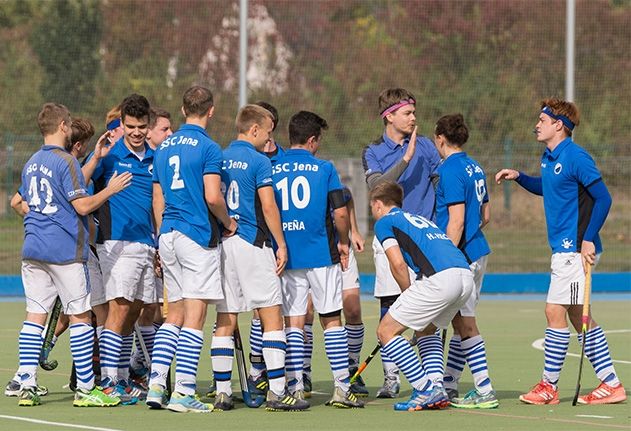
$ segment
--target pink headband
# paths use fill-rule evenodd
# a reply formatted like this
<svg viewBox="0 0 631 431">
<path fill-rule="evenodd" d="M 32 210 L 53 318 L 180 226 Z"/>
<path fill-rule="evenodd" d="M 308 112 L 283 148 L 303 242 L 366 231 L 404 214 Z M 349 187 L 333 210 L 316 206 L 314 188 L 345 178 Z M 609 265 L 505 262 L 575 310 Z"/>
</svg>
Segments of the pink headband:
<svg viewBox="0 0 631 431">
<path fill-rule="evenodd" d="M 405 99 L 396 104 L 391 106 L 385 110 L 381 113 L 381 117 L 384 118 L 390 113 L 391 113 L 405 106 L 410 105 L 414 105 L 416 100 L 412 99 Z"/>
</svg>

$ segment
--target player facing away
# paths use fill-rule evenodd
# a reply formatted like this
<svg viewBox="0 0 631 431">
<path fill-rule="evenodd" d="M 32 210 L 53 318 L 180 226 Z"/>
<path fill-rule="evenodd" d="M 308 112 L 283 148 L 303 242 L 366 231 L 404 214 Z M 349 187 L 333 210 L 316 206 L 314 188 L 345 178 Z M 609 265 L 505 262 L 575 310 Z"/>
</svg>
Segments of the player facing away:
<svg viewBox="0 0 631 431">
<path fill-rule="evenodd" d="M 379 112 L 384 124 L 384 132 L 382 136 L 364 149 L 362 157 L 367 183 L 370 190 L 382 181 L 395 181 L 404 188 L 403 210 L 432 220 L 435 197 L 432 183 L 440 158 L 431 140 L 424 136 L 416 137 L 416 97 L 410 92 L 400 87 L 383 90 L 378 99 Z M 390 272 L 387 259 L 379 242 L 374 237 L 373 246 L 376 277 L 374 295 L 380 302 L 382 317 L 400 293 L 399 287 Z M 377 398 L 395 398 L 400 390 L 398 370 L 391 359 L 381 350 L 384 372 L 384 385 L 377 392 Z M 415 278 L 414 274 L 410 272 L 410 282 Z M 415 139 L 411 139 L 413 132 Z"/>
<path fill-rule="evenodd" d="M 219 223 L 223 225 L 228 235 L 233 234 L 238 226 L 229 216 L 221 191 L 221 176 L 222 158 L 220 146 L 210 138 L 205 129 L 214 112 L 213 95 L 209 89 L 194 85 L 184 93 L 182 111 L 187 121 L 178 131 L 162 142 L 156 153 L 153 177 L 153 210 L 159 235 L 159 246 L 169 311 L 165 322 L 155 335 L 147 404 L 152 408 L 163 408 L 166 403 L 166 380 L 172 360 L 176 357 L 176 381 L 174 391 L 166 407 L 174 412 L 211 412 L 212 406 L 199 401 L 196 396 L 196 378 L 200 354 L 203 344 L 203 328 L 209 303 L 216 303 L 223 299 L 220 248 L 221 233 Z"/>
<path fill-rule="evenodd" d="M 488 222 L 490 217 L 489 198 L 486 183 L 486 176 L 480 165 L 466 154 L 462 148 L 468 140 L 469 132 L 461 114 L 452 114 L 441 117 L 436 123 L 434 135 L 434 142 L 443 161 L 438 170 L 439 179 L 436 190 L 436 224 L 463 253 L 474 276 L 475 290 L 453 319 L 454 335 L 450 341 L 447 363 L 443 382 L 453 406 L 463 408 L 494 408 L 499 405 L 489 377 L 485 345 L 476 324 L 475 311 L 479 298 L 490 248 L 481 230 Z M 475 387 L 462 398 L 458 398 L 458 381 L 467 363 L 473 376 Z M 418 340 L 419 345 L 423 343 L 423 339 Z"/>
<path fill-rule="evenodd" d="M 266 409 L 270 411 L 294 411 L 307 409 L 310 403 L 286 394 L 285 362 L 286 342 L 281 311 L 282 297 L 279 277 L 287 262 L 287 250 L 273 188 L 271 162 L 262 152 L 264 146 L 269 141 L 273 126 L 272 113 L 257 105 L 247 105 L 239 110 L 235 121 L 238 136 L 223 152 L 223 162 L 222 181 L 230 217 L 238 221 L 239 229 L 235 235 L 225 239 L 222 245 L 222 258 L 224 266 L 224 300 L 217 305 L 217 324 L 211 347 L 212 363 L 217 392 L 214 404 L 215 409 L 228 410 L 233 408 L 231 385 L 231 374 L 234 352 L 234 332 L 237 326 L 238 313 L 257 309 L 262 325 L 262 355 L 266 365 L 269 388 L 266 395 Z M 272 237 L 275 244 L 276 254 L 272 248 Z"/>
<path fill-rule="evenodd" d="M 375 235 L 384 248 L 392 273 L 402 292 L 379 323 L 377 334 L 383 349 L 403 373 L 413 387 L 412 395 L 408 401 L 394 404 L 394 410 L 411 411 L 429 409 L 440 409 L 450 405 L 446 390 L 439 384 L 434 384 L 430 378 L 427 367 L 419 361 L 418 357 L 408 342 L 400 335 L 409 327 L 422 337 L 435 333 L 437 328 L 446 328 L 474 290 L 473 276 L 463 254 L 435 224 L 424 217 L 406 212 L 401 209 L 403 198 L 403 189 L 395 182 L 384 182 L 374 187 L 370 195 L 370 203 L 373 216 L 377 221 L 375 225 Z M 431 357 L 442 356 L 442 347 L 440 343 L 427 351 Z M 417 279 L 410 283 L 408 267 L 417 274 Z"/>
<path fill-rule="evenodd" d="M 86 264 L 89 252 L 87 216 L 112 196 L 130 185 L 131 177 L 129 173 L 113 175 L 107 186 L 98 194 L 89 197 L 79 163 L 69 152 L 72 147 L 70 114 L 65 106 L 53 103 L 46 103 L 38 115 L 38 124 L 44 139 L 43 147 L 31 157 L 23 169 L 20 193 L 29 206 L 24 218 L 25 234 L 23 248 L 22 274 L 27 306 L 27 315 L 19 336 L 19 368 L 17 374 L 22 389 L 19 396 L 19 406 L 33 406 L 41 403 L 36 391 L 36 374 L 39 356 L 43 341 L 42 334 L 47 315 L 51 310 L 57 296 L 61 298 L 64 313 L 70 317 L 70 346 L 77 373 L 77 387 L 73 403 L 76 406 L 114 406 L 120 403 L 119 398 L 108 396 L 95 386 L 92 364 L 92 356 L 94 344 L 94 330 L 91 324 L 90 301 L 90 283 Z"/>
<path fill-rule="evenodd" d="M 334 395 L 326 404 L 341 408 L 356 408 L 364 406 L 350 390 L 347 334 L 341 322 L 342 299 L 341 270 L 348 266 L 349 240 L 349 228 L 348 215 L 338 174 L 332 163 L 315 157 L 322 141 L 322 130 L 328 127 L 325 120 L 313 112 L 301 111 L 292 116 L 289 123 L 289 138 L 291 147 L 275 164 L 272 169 L 276 200 L 281 210 L 281 219 L 289 254 L 286 270 L 282 277 L 283 309 L 287 339 L 286 367 L 289 390 L 297 398 L 304 398 L 303 373 L 304 338 L 303 331 L 307 309 L 307 298 L 310 293 L 324 331 L 325 349 L 334 377 Z M 333 229 L 337 230 L 339 240 L 337 244 Z"/>
<path fill-rule="evenodd" d="M 542 379 L 531 391 L 519 397 L 522 402 L 530 404 L 559 404 L 557 385 L 569 345 L 570 335 L 567 317 L 579 334 L 579 342 L 585 342 L 585 353 L 592 365 L 601 384 L 591 393 L 579 397 L 577 401 L 582 404 L 607 404 L 626 400 L 626 393 L 615 371 L 604 332 L 590 316 L 586 340 L 581 340 L 582 306 L 584 299 L 586 265 L 596 265 L 603 250 L 598 233 L 605 222 L 612 200 L 591 155 L 572 140 L 572 131 L 579 125 L 580 113 L 574 103 L 555 98 L 549 98 L 541 101 L 541 109 L 534 131 L 538 141 L 546 145 L 541 161 L 541 176 L 532 177 L 512 169 L 503 169 L 496 174 L 495 178 L 498 184 L 503 180 L 513 180 L 530 192 L 543 197 L 549 243 L 552 250 L 551 265 L 551 280 L 546 301 L 545 313 L 547 321 L 544 345 L 544 367 Z"/>
</svg>

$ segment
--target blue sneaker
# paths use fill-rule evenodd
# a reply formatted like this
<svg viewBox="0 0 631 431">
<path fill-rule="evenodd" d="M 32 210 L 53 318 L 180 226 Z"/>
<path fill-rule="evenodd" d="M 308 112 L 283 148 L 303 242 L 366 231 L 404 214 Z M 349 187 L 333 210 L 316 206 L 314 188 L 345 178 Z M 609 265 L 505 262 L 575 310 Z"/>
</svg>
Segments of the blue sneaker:
<svg viewBox="0 0 631 431">
<path fill-rule="evenodd" d="M 433 389 L 425 391 L 421 391 L 414 389 L 409 400 L 407 401 L 394 404 L 394 410 L 399 411 L 415 411 L 431 409 L 442 409 L 449 406 L 449 399 L 443 387 L 441 386 L 435 386 Z"/>
<path fill-rule="evenodd" d="M 196 396 L 182 394 L 177 392 L 173 392 L 166 409 L 176 412 L 210 413 L 214 409 L 213 405 L 211 404 L 202 403 Z"/>
<path fill-rule="evenodd" d="M 102 384 L 103 392 L 107 395 L 111 397 L 116 397 L 120 399 L 122 405 L 133 405 L 138 402 L 138 398 L 131 395 L 132 394 L 127 393 L 125 389 L 126 385 L 122 385 L 114 383 L 108 376 L 100 383 Z"/>
<path fill-rule="evenodd" d="M 166 388 L 158 384 L 155 384 L 150 386 L 146 399 L 146 404 L 152 409 L 159 409 L 166 408 L 169 400 L 167 395 Z"/>
</svg>

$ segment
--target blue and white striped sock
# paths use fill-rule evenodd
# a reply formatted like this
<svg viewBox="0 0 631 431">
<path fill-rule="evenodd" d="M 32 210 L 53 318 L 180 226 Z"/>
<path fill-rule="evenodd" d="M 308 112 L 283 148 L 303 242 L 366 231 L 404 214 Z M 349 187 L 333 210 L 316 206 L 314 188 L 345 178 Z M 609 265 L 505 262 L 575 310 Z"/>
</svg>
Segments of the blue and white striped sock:
<svg viewBox="0 0 631 431">
<path fill-rule="evenodd" d="M 432 385 L 417 355 L 406 339 L 399 335 L 390 340 L 386 345 L 382 346 L 382 350 L 394 362 L 403 373 L 413 387 L 418 390 L 423 391 L 428 390 Z"/>
<path fill-rule="evenodd" d="M 441 337 L 438 333 L 421 337 L 417 339 L 417 345 L 420 354 L 423 367 L 429 379 L 434 383 L 442 385 L 442 381 L 444 373 L 444 366 L 443 349 Z"/>
<path fill-rule="evenodd" d="M 251 364 L 249 372 L 250 376 L 255 379 L 261 375 L 266 368 L 266 364 L 263 360 L 263 335 L 261 323 L 260 319 L 252 319 L 249 336 L 251 352 Z M 256 362 L 257 360 L 261 362 Z"/>
<path fill-rule="evenodd" d="M 196 391 L 196 381 L 199 361 L 201 352 L 203 345 L 203 331 L 191 328 L 184 327 L 180 332 L 176 354 L 176 375 L 175 391 L 182 394 L 189 395 L 194 395 Z"/>
<path fill-rule="evenodd" d="M 304 390 L 303 375 L 305 345 L 305 341 L 303 331 L 295 327 L 289 327 L 285 329 L 287 347 L 286 351 L 285 366 L 287 383 L 289 391 L 293 392 L 297 390 Z"/>
<path fill-rule="evenodd" d="M 284 394 L 285 388 L 285 361 L 287 346 L 285 334 L 282 329 L 277 331 L 271 331 L 263 333 L 262 346 L 262 353 L 268 366 L 267 372 L 270 390 L 279 396 Z"/>
<path fill-rule="evenodd" d="M 152 325 L 150 326 L 141 326 L 140 329 L 141 334 L 150 358 L 152 355 L 156 332 L 156 328 Z M 144 363 L 144 359 L 145 360 L 141 345 L 140 344 L 140 340 L 136 337 L 135 341 L 136 348 L 141 355 L 141 358 Z"/>
<path fill-rule="evenodd" d="M 461 347 L 461 337 L 455 333 L 450 340 L 449 344 L 449 348 L 443 381 L 445 388 L 452 389 L 457 389 L 459 380 L 466 364 L 466 359 Z"/>
<path fill-rule="evenodd" d="M 587 331 L 586 335 L 585 354 L 590 361 L 594 369 L 599 380 L 613 387 L 617 387 L 620 383 L 614 368 L 610 354 L 608 344 L 604 332 L 601 327 L 597 326 Z M 582 342 L 582 334 L 579 334 L 579 343 Z"/>
<path fill-rule="evenodd" d="M 13 380 L 19 381 L 22 386 L 36 386 L 36 373 L 39 362 L 40 353 L 43 343 L 42 333 L 44 329 L 44 326 L 28 321 L 24 321 L 23 326 L 19 334 L 19 366 Z"/>
<path fill-rule="evenodd" d="M 77 388 L 91 390 L 94 386 L 94 377 L 92 360 L 94 347 L 94 330 L 92 326 L 85 323 L 70 324 L 69 330 L 70 332 L 70 345 L 73 361 L 75 365 L 77 384 Z"/>
<path fill-rule="evenodd" d="M 332 327 L 324 331 L 325 350 L 333 375 L 335 386 L 340 388 L 345 393 L 349 391 L 350 387 L 349 364 L 349 358 L 348 341 L 346 331 L 344 327 Z"/>
<path fill-rule="evenodd" d="M 123 340 L 122 336 L 109 329 L 103 329 L 99 341 L 101 374 L 102 380 L 109 378 L 111 382 L 115 384 L 117 382 L 119 361 L 121 355 L 121 351 Z"/>
<path fill-rule="evenodd" d="M 130 365 L 131 353 L 133 348 L 134 340 L 134 335 L 132 332 L 131 334 L 122 336 L 122 344 L 121 351 L 118 364 L 118 368 L 117 377 L 119 381 L 123 380 L 125 381 L 129 381 L 129 369 Z"/>
<path fill-rule="evenodd" d="M 567 353 L 570 337 L 570 332 L 568 328 L 546 328 L 544 343 L 544 362 L 543 380 L 551 384 L 556 387 L 559 379 L 561 370 Z"/>
<path fill-rule="evenodd" d="M 484 339 L 479 335 L 477 335 L 461 342 L 462 350 L 465 356 L 473 377 L 474 383 L 477 390 L 480 394 L 486 394 L 493 390 L 488 371 L 488 367 Z"/>
<path fill-rule="evenodd" d="M 399 369 L 393 360 L 388 356 L 387 352 L 384 351 L 383 346 L 380 350 L 384 375 L 385 378 L 399 380 Z"/>
<path fill-rule="evenodd" d="M 310 379 L 311 375 L 312 358 L 313 350 L 313 328 L 312 324 L 305 324 L 304 329 L 304 345 L 303 368 L 303 373 L 307 375 Z"/>
<path fill-rule="evenodd" d="M 213 373 L 217 394 L 224 393 L 228 395 L 232 395 L 231 380 L 234 352 L 234 340 L 232 336 L 213 336 L 211 343 L 211 351 L 210 349 Z"/>
<path fill-rule="evenodd" d="M 157 332 L 154 339 L 154 345 L 152 357 L 150 380 L 150 385 L 156 384 L 166 388 L 166 381 L 168 373 L 174 358 L 177 347 L 180 330 L 180 327 L 168 323 L 164 323 Z"/>
<path fill-rule="evenodd" d="M 363 345 L 365 331 L 364 324 L 360 323 L 361 324 L 346 324 L 345 326 L 348 336 L 349 362 L 349 366 L 352 368 L 357 368 L 360 362 L 360 356 Z"/>
</svg>

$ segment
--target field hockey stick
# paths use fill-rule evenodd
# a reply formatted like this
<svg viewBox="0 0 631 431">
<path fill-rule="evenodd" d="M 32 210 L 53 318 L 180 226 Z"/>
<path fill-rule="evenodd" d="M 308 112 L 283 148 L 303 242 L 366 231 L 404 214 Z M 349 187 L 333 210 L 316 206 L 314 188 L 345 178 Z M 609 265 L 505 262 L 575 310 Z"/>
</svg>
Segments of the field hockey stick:
<svg viewBox="0 0 631 431">
<path fill-rule="evenodd" d="M 265 397 L 260 395 L 253 398 L 250 391 L 247 376 L 245 357 L 242 343 L 240 335 L 239 328 L 237 327 L 234 332 L 235 355 L 237 362 L 237 366 L 241 390 L 244 402 L 249 408 L 257 408 L 261 406 L 265 400 Z"/>
<path fill-rule="evenodd" d="M 358 368 L 354 375 L 350 378 L 350 383 L 353 384 L 364 370 L 365 370 L 368 365 L 373 359 L 382 346 L 378 343 L 367 358 L 362 363 Z"/>
<path fill-rule="evenodd" d="M 591 294 L 591 286 L 592 282 L 591 277 L 591 264 L 588 263 L 585 277 L 584 298 L 582 313 L 582 333 L 581 354 L 580 356 L 577 383 L 573 400 L 571 405 L 576 406 L 579 395 L 581 384 L 582 371 L 585 353 L 586 335 L 590 320 L 589 306 Z"/>
<path fill-rule="evenodd" d="M 58 364 L 58 360 L 49 360 L 48 357 L 52 348 L 52 342 L 61 311 L 62 305 L 60 297 L 57 297 L 54 304 L 50 317 L 44 340 L 40 353 L 39 364 L 44 370 L 51 371 L 57 368 Z"/>
<path fill-rule="evenodd" d="M 146 366 L 150 369 L 151 367 L 151 358 L 148 351 L 145 341 L 140 328 L 139 324 L 136 322 L 134 325 L 134 329 L 135 335 L 140 345 L 144 358 Z"/>
</svg>

